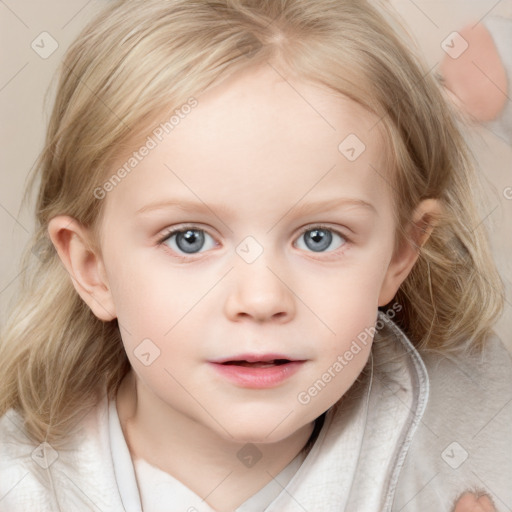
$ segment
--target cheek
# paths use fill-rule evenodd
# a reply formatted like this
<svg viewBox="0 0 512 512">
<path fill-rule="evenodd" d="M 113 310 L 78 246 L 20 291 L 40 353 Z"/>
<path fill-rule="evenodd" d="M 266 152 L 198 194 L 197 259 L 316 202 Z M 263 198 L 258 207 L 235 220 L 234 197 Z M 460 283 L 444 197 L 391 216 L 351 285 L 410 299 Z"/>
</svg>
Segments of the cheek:
<svg viewBox="0 0 512 512">
<path fill-rule="evenodd" d="M 298 403 L 307 407 L 308 413 L 314 418 L 333 405 L 350 389 L 361 373 L 367 363 L 371 349 L 373 337 L 373 329 L 376 313 L 368 315 L 359 315 L 340 325 L 335 339 L 318 352 L 319 356 L 312 371 L 304 381 L 304 385 L 295 398 Z"/>
<path fill-rule="evenodd" d="M 385 274 L 385 263 L 380 261 L 372 263 L 362 260 L 355 265 L 350 265 L 335 272 L 331 272 L 321 278 L 323 286 L 314 287 L 303 291 L 304 297 L 308 297 L 308 302 L 321 319 L 325 319 L 325 323 L 334 330 L 353 332 L 359 326 L 367 327 L 369 321 L 374 321 L 377 313 L 379 295 Z"/>
<path fill-rule="evenodd" d="M 186 276 L 178 272 L 171 273 L 168 267 L 163 267 L 153 261 L 147 261 L 143 258 L 137 259 L 136 254 L 130 257 L 110 259 L 110 270 L 108 274 L 109 284 L 120 323 L 125 321 L 127 329 L 131 331 L 130 326 L 137 327 L 140 332 L 146 329 L 150 330 L 155 335 L 162 336 L 201 296 L 200 292 L 203 288 L 195 275 Z"/>
<path fill-rule="evenodd" d="M 362 302 L 355 301 L 352 306 L 339 314 L 337 320 L 332 325 L 335 332 L 332 336 L 322 355 L 326 360 L 324 364 L 329 366 L 336 362 L 340 362 L 343 367 L 343 373 L 348 380 L 355 378 L 364 365 L 369 353 L 372 344 L 375 325 L 377 317 L 377 308 L 369 307 Z M 341 371 L 340 365 L 336 365 L 339 371 Z"/>
<path fill-rule="evenodd" d="M 196 356 L 197 343 L 186 343 L 197 338 L 199 306 L 203 304 L 201 298 L 211 286 L 204 278 L 195 273 L 170 272 L 168 268 L 159 267 L 156 263 L 145 266 L 126 259 L 115 268 L 112 277 L 112 293 L 114 298 L 123 345 L 133 368 L 142 380 L 151 388 L 158 389 L 162 384 L 177 391 L 173 386 L 173 381 L 166 369 L 182 381 L 184 377 L 181 373 L 184 369 L 177 361 Z"/>
<path fill-rule="evenodd" d="M 385 263 L 376 260 L 373 265 L 363 265 L 342 271 L 333 279 L 328 280 L 328 286 L 323 289 L 321 293 L 316 294 L 316 312 L 324 325 L 319 324 L 318 331 L 322 341 L 322 349 L 318 354 L 322 362 L 321 367 L 337 376 L 332 381 L 334 385 L 330 387 L 332 396 L 343 394 L 358 376 L 366 363 L 371 348 L 378 311 L 378 301 L 380 288 L 384 277 Z M 315 379 L 322 379 L 322 375 L 313 375 Z"/>
</svg>

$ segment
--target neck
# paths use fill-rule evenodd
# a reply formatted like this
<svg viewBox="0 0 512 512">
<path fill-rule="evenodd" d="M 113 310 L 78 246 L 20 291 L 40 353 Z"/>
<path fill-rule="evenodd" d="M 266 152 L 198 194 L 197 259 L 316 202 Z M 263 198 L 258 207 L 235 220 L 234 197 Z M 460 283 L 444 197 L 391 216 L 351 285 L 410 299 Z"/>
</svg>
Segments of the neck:
<svg viewBox="0 0 512 512">
<path fill-rule="evenodd" d="M 143 459 L 150 464 L 170 474 L 207 502 L 215 510 L 233 510 L 262 488 L 294 459 L 305 446 L 313 431 L 314 423 L 307 424 L 287 438 L 275 443 L 255 443 L 251 449 L 262 458 L 256 464 L 251 466 L 251 453 L 249 449 L 247 464 L 241 462 L 239 452 L 248 442 L 230 440 L 228 435 L 224 437 L 192 418 L 170 408 L 138 381 L 131 370 L 120 386 L 117 397 L 117 408 L 122 429 L 133 460 Z"/>
</svg>

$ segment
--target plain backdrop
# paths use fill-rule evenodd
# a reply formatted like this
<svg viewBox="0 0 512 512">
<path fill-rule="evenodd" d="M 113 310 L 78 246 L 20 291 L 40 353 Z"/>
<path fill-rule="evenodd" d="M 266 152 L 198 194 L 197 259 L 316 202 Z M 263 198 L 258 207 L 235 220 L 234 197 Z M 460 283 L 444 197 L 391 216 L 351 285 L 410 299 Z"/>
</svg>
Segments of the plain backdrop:
<svg viewBox="0 0 512 512">
<path fill-rule="evenodd" d="M 11 301 L 22 269 L 19 265 L 20 255 L 33 229 L 33 204 L 27 209 L 21 211 L 20 206 L 26 177 L 42 147 L 45 128 L 54 94 L 52 89 L 45 102 L 45 95 L 66 49 L 83 26 L 106 4 L 108 0 L 48 0 L 41 2 L 22 0 L 0 0 L 0 36 L 2 63 L 0 74 L 1 151 L 0 158 L 0 323 L 4 321 L 7 303 Z M 490 238 L 497 264 L 507 289 L 507 301 L 504 314 L 497 326 L 498 334 L 512 351 L 512 200 L 505 197 L 504 190 L 512 185 L 512 147 L 486 127 L 473 127 L 470 134 L 471 146 L 480 163 L 480 179 L 489 199 L 487 204 L 480 205 L 482 222 L 490 231 Z M 429 67 L 435 71 L 443 55 L 441 43 L 450 33 L 470 22 L 484 21 L 486 17 L 499 15 L 512 18 L 512 0 L 469 0 L 447 1 L 417 0 L 390 0 L 390 7 L 397 10 L 425 56 Z M 59 45 L 50 56 L 44 54 L 52 49 L 52 45 Z"/>
</svg>

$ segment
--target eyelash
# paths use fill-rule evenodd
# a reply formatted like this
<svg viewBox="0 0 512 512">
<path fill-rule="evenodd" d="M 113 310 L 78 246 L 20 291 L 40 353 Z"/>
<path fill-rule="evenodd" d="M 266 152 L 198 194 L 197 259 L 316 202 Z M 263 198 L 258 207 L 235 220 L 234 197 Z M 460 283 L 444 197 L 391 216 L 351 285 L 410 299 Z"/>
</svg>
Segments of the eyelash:
<svg viewBox="0 0 512 512">
<path fill-rule="evenodd" d="M 192 253 L 189 255 L 185 255 L 177 254 L 164 243 L 171 238 L 174 234 L 188 230 L 201 231 L 206 233 L 214 239 L 212 235 L 205 230 L 195 225 L 189 224 L 191 225 L 183 225 L 168 229 L 157 241 L 158 246 L 166 246 L 165 249 L 173 252 L 173 256 L 181 260 L 190 260 L 190 258 L 201 253 Z M 331 254 L 338 255 L 345 251 L 347 247 L 346 246 L 352 243 L 351 239 L 349 238 L 343 233 L 328 226 L 321 224 L 315 224 L 306 227 L 300 231 L 296 239 L 300 239 L 305 233 L 317 229 L 321 229 L 330 231 L 341 237 L 345 242 L 342 246 L 332 251 L 315 253 L 314 251 L 309 251 L 313 254 Z"/>
</svg>

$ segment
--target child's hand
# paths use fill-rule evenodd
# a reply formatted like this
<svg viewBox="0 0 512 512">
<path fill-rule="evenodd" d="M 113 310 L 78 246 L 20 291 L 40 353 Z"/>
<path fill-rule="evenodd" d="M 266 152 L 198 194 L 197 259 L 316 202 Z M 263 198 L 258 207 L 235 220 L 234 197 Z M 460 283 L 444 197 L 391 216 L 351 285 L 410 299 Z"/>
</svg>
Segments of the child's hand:
<svg viewBox="0 0 512 512">
<path fill-rule="evenodd" d="M 497 512 L 489 496 L 485 494 L 481 495 L 478 495 L 470 492 L 466 492 L 459 498 L 452 512 Z"/>
</svg>

